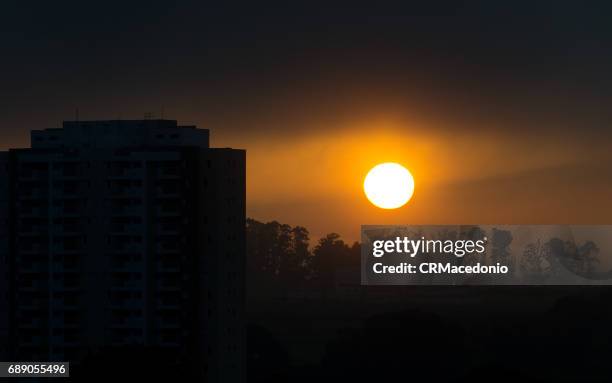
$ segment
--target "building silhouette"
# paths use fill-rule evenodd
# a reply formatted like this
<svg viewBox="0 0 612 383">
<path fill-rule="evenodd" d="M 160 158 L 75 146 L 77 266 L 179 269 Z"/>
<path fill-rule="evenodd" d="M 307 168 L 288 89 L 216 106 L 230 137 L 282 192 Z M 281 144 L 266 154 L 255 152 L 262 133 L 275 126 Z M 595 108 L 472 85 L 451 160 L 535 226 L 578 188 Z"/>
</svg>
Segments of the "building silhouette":
<svg viewBox="0 0 612 383">
<path fill-rule="evenodd" d="M 175 120 L 115 120 L 111 121 L 66 121 L 61 128 L 31 131 L 31 148 L 0 153 L 0 218 L 0 257 L 5 275 L 0 280 L 0 313 L 8 313 L 0 319 L 0 335 L 5 337 L 7 360 L 42 361 L 70 361 L 75 363 L 102 350 L 136 345 L 164 350 L 176 357 L 176 363 L 188 364 L 211 381 L 244 381 L 244 340 L 245 190 L 245 150 L 209 147 L 209 131 L 191 126 L 178 126 Z"/>
<path fill-rule="evenodd" d="M 9 309 L 8 304 L 9 300 L 8 265 L 9 243 L 9 222 L 8 167 L 8 153 L 4 152 L 0 152 L 0 360 L 8 360 L 9 332 L 8 326 L 9 314 Z"/>
</svg>

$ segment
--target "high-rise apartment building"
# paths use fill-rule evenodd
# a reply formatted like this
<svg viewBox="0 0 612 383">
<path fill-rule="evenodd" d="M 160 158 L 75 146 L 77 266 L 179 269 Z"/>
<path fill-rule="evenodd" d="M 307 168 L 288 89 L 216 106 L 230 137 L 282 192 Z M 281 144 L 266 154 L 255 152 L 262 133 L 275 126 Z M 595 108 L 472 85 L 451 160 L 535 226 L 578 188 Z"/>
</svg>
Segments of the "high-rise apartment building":
<svg viewBox="0 0 612 383">
<path fill-rule="evenodd" d="M 9 233 L 9 198 L 8 193 L 9 187 L 8 182 L 8 153 L 0 152 L 0 360 L 8 360 L 8 352 L 9 340 L 8 331 L 9 309 L 8 304 L 9 300 L 8 281 L 8 269 Z"/>
<path fill-rule="evenodd" d="M 0 218 L 0 257 L 6 277 L 0 291 L 5 293 L 6 317 L 9 360 L 40 361 L 77 361 L 101 349 L 135 345 L 165 349 L 182 361 L 197 357 L 198 368 L 212 381 L 244 381 L 244 346 L 245 184 L 245 151 L 225 148 L 209 148 L 209 131 L 189 126 L 179 126 L 172 120 L 64 121 L 63 128 L 32 131 L 30 148 L 0 153 Z M 0 337 L 3 322 L 0 318 Z"/>
</svg>

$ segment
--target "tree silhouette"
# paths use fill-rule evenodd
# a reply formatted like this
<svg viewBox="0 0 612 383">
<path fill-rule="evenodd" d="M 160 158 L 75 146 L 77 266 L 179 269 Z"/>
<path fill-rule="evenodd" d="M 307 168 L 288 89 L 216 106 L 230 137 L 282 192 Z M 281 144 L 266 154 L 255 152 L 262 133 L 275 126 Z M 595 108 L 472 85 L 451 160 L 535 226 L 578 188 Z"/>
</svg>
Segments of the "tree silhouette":
<svg viewBox="0 0 612 383">
<path fill-rule="evenodd" d="M 313 252 L 312 265 L 312 269 L 315 277 L 322 287 L 327 293 L 334 284 L 335 275 L 338 270 L 357 269 L 353 272 L 359 275 L 360 255 L 360 246 L 356 242 L 353 246 L 349 246 L 335 233 L 331 233 L 320 239 Z"/>
<path fill-rule="evenodd" d="M 520 264 L 520 268 L 522 273 L 527 275 L 534 274 L 538 274 L 542 272 L 545 261 L 546 246 L 542 244 L 540 240 L 538 240 L 534 243 L 529 243 L 525 248 L 521 258 Z"/>
<path fill-rule="evenodd" d="M 309 233 L 307 229 L 301 226 L 294 227 L 274 221 L 263 223 L 253 219 L 247 219 L 247 260 L 248 276 L 251 285 L 259 290 L 277 289 L 279 284 L 285 287 L 298 287 L 305 281 L 313 278 L 312 261 L 313 255 L 309 248 Z"/>
<path fill-rule="evenodd" d="M 284 235 L 288 235 L 289 245 L 281 256 L 279 261 L 280 267 L 278 271 L 282 280 L 285 285 L 297 284 L 310 277 L 309 268 L 308 270 L 310 257 L 309 244 L 309 235 L 308 230 L 301 226 L 297 226 L 290 229 L 288 233 L 283 233 L 283 242 L 285 239 Z"/>
<path fill-rule="evenodd" d="M 547 244 L 549 249 L 548 258 L 549 262 L 556 267 L 562 266 L 575 273 L 582 276 L 587 277 L 591 276 L 596 273 L 600 262 L 599 257 L 599 247 L 592 241 L 587 241 L 579 246 L 573 241 L 567 241 L 557 238 L 552 238 Z"/>
<path fill-rule="evenodd" d="M 512 242 L 513 238 L 511 232 L 507 230 L 501 230 L 494 228 L 492 232 L 492 261 L 494 265 L 497 261 L 501 264 L 511 266 L 510 252 L 509 247 Z"/>
</svg>

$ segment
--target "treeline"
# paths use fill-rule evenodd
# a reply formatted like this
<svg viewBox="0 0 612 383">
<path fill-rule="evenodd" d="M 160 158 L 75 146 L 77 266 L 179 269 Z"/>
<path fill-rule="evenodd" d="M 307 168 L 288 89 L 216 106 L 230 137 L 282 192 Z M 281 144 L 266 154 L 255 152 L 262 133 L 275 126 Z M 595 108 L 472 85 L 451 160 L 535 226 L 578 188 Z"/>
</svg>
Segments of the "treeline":
<svg viewBox="0 0 612 383">
<path fill-rule="evenodd" d="M 247 277 L 250 287 L 260 290 L 267 288 L 294 288 L 306 284 L 331 285 L 336 271 L 359 266 L 360 246 L 357 242 L 351 245 L 344 242 L 338 234 L 331 233 L 318 240 L 315 245 L 311 247 L 309 231 L 303 226 L 292 226 L 274 221 L 265 223 L 252 219 L 247 219 L 246 235 L 247 243 Z"/>
</svg>

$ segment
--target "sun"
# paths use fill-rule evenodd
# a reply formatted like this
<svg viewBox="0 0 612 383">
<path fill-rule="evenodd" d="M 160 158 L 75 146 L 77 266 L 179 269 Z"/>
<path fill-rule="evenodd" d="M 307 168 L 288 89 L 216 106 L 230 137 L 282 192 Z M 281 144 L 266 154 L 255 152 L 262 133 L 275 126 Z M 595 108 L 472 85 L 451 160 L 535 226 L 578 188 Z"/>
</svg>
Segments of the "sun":
<svg viewBox="0 0 612 383">
<path fill-rule="evenodd" d="M 364 191 L 369 201 L 376 206 L 383 209 L 396 209 L 406 204 L 412 196 L 414 191 L 414 179 L 409 170 L 397 163 L 388 162 L 377 165 L 370 170 L 364 180 Z"/>
</svg>

